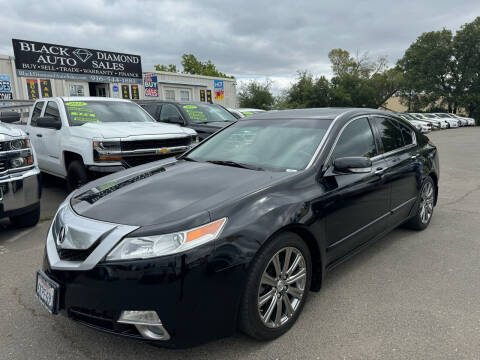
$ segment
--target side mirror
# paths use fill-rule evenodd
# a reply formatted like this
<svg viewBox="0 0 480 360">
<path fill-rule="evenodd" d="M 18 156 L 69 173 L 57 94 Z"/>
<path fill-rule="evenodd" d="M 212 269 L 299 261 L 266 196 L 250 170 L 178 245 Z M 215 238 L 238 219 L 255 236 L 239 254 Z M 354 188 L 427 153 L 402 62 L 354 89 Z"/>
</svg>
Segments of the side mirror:
<svg viewBox="0 0 480 360">
<path fill-rule="evenodd" d="M 3 111 L 1 112 L 0 113 L 0 121 L 6 123 L 11 123 L 20 121 L 20 115 L 18 112 L 12 111 Z"/>
<path fill-rule="evenodd" d="M 368 173 L 372 171 L 372 162 L 369 158 L 363 157 L 345 157 L 339 158 L 334 160 L 333 164 L 335 172 L 342 173 Z"/>
<path fill-rule="evenodd" d="M 170 123 L 172 123 L 181 125 L 185 125 L 185 123 L 183 119 L 179 116 L 170 116 L 167 118 L 167 122 Z"/>
<path fill-rule="evenodd" d="M 61 129 L 62 125 L 60 121 L 53 117 L 47 116 L 43 116 L 45 117 L 39 117 L 36 122 L 36 124 L 38 127 L 54 129 L 57 130 Z"/>
</svg>

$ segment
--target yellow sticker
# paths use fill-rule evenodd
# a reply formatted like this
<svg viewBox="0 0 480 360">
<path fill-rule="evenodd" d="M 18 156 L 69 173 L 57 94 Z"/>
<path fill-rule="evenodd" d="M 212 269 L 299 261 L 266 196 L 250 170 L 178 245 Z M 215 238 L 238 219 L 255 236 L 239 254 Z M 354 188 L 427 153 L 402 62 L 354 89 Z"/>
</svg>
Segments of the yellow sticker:
<svg viewBox="0 0 480 360">
<path fill-rule="evenodd" d="M 195 109 L 198 107 L 194 105 L 184 105 L 183 108 L 188 109 Z"/>
<path fill-rule="evenodd" d="M 66 103 L 65 104 L 65 105 L 70 106 L 84 106 L 88 104 L 85 102 L 68 102 Z"/>
</svg>

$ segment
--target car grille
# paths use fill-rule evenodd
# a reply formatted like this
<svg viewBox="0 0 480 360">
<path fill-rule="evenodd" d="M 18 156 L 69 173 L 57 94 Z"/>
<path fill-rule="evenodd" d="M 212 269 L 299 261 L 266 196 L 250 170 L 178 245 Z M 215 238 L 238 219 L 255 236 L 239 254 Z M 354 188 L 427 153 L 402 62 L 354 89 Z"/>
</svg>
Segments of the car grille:
<svg viewBox="0 0 480 360">
<path fill-rule="evenodd" d="M 0 160 L 0 172 L 6 171 L 7 169 L 7 165 L 6 161 Z"/>
<path fill-rule="evenodd" d="M 0 142 L 0 151 L 6 151 L 6 143 L 4 142 Z"/>
<path fill-rule="evenodd" d="M 121 143 L 121 151 L 127 151 L 145 149 L 155 149 L 168 147 L 187 146 L 191 145 L 191 137 L 180 137 L 182 138 L 159 139 L 145 140 L 123 141 Z"/>
<path fill-rule="evenodd" d="M 93 250 L 89 249 L 85 250 L 65 249 L 63 249 L 57 248 L 57 252 L 61 260 L 72 261 L 84 261 L 90 255 Z"/>
<path fill-rule="evenodd" d="M 112 313 L 106 312 L 100 312 L 93 310 L 74 307 L 68 309 L 68 313 L 69 317 L 86 325 L 102 330 L 119 334 L 121 335 L 140 338 L 141 337 L 138 332 L 133 325 L 125 324 L 118 323 L 114 321 Z"/>
<path fill-rule="evenodd" d="M 174 156 L 174 154 L 163 154 L 161 155 L 137 156 L 124 157 L 122 162 L 124 166 L 128 168 L 131 167 L 142 165 L 147 163 L 156 161 L 164 159 L 170 157 Z"/>
</svg>

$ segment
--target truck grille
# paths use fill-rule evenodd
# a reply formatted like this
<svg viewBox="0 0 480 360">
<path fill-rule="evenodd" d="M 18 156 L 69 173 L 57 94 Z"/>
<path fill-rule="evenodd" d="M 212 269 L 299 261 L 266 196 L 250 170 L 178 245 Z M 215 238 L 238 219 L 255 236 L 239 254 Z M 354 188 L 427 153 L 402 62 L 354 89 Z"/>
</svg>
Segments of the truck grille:
<svg viewBox="0 0 480 360">
<path fill-rule="evenodd" d="M 0 151 L 6 151 L 6 143 L 4 142 L 0 142 Z"/>
<path fill-rule="evenodd" d="M 2 172 L 6 170 L 7 170 L 7 165 L 6 161 L 2 160 L 0 160 L 0 172 Z"/>
<path fill-rule="evenodd" d="M 191 137 L 187 136 L 187 137 L 176 138 L 164 139 L 138 140 L 130 141 L 121 141 L 121 151 L 127 151 L 145 149 L 155 149 L 168 147 L 187 146 L 191 145 Z"/>
</svg>

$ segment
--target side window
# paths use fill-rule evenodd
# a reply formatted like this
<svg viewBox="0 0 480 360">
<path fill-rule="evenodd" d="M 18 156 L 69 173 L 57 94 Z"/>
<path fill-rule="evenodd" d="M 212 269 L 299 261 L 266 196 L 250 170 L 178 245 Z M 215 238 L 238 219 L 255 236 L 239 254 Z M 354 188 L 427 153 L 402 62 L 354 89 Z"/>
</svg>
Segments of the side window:
<svg viewBox="0 0 480 360">
<path fill-rule="evenodd" d="M 168 121 L 168 118 L 172 116 L 176 116 L 181 117 L 181 115 L 175 106 L 171 104 L 164 104 L 162 107 L 160 118 L 160 121 Z"/>
<path fill-rule="evenodd" d="M 374 120 L 378 129 L 381 140 L 383 144 L 383 148 L 385 153 L 395 150 L 404 146 L 404 141 L 402 136 L 402 132 L 398 123 L 399 122 L 388 120 L 390 119 L 376 117 Z"/>
<path fill-rule="evenodd" d="M 55 118 L 56 121 L 59 122 L 61 121 L 61 117 L 60 117 L 58 105 L 53 101 L 49 101 L 45 109 L 44 116 L 48 116 L 54 118 Z"/>
<path fill-rule="evenodd" d="M 361 118 L 353 121 L 344 129 L 337 142 L 331 158 L 332 161 L 338 158 L 347 157 L 366 157 L 370 158 L 378 155 L 374 137 L 369 122 L 367 118 Z"/>
<path fill-rule="evenodd" d="M 44 103 L 42 100 L 41 102 L 37 102 L 37 103 L 35 106 L 32 111 L 31 123 L 29 124 L 32 126 L 36 126 L 37 119 L 40 117 L 41 113 Z"/>
<path fill-rule="evenodd" d="M 403 140 L 404 146 L 407 146 L 413 144 L 413 139 L 412 130 L 405 125 L 399 122 L 398 121 L 398 125 L 401 131 Z"/>
<path fill-rule="evenodd" d="M 160 111 L 161 105 L 155 104 L 142 104 L 141 106 L 156 120 L 158 120 L 158 116 Z"/>
</svg>

